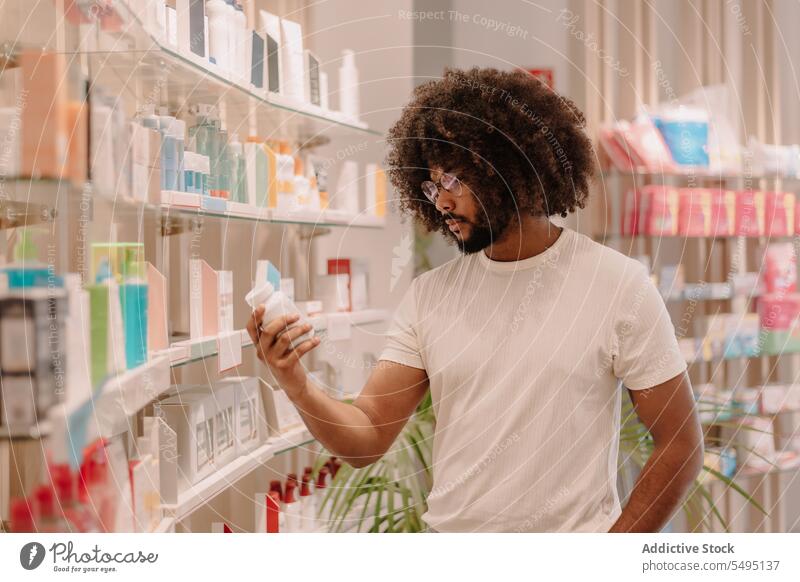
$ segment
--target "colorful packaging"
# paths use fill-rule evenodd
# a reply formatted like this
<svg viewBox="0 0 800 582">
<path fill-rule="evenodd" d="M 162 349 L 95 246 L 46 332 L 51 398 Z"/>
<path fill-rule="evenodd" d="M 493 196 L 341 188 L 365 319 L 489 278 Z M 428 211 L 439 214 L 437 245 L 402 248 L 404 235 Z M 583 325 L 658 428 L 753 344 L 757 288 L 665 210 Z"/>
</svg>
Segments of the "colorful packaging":
<svg viewBox="0 0 800 582">
<path fill-rule="evenodd" d="M 648 202 L 646 211 L 645 230 L 646 234 L 653 236 L 675 236 L 678 232 L 678 208 L 679 204 L 678 189 L 666 186 L 646 186 Z"/>
<path fill-rule="evenodd" d="M 740 236 L 762 236 L 764 233 L 765 210 L 764 209 L 764 198 L 762 192 L 748 191 L 738 191 L 736 195 L 735 235 Z"/>
<path fill-rule="evenodd" d="M 683 188 L 679 192 L 678 233 L 684 236 L 706 236 L 710 234 L 711 224 L 711 194 L 709 190 L 696 188 Z"/>
<path fill-rule="evenodd" d="M 779 192 L 764 192 L 765 206 L 765 230 L 764 234 L 771 237 L 792 236 L 794 233 L 795 196 L 791 193 Z"/>
<path fill-rule="evenodd" d="M 711 214 L 710 235 L 716 237 L 722 237 L 733 236 L 735 229 L 736 195 L 734 191 L 726 190 L 710 190 L 711 202 Z"/>
<path fill-rule="evenodd" d="M 764 354 L 773 355 L 800 351 L 800 304 L 800 296 L 793 294 L 787 296 L 773 295 L 766 295 L 759 299 L 758 307 L 761 329 L 760 343 Z"/>
<path fill-rule="evenodd" d="M 797 291 L 797 281 L 796 258 L 792 242 L 774 243 L 768 245 L 765 255 L 765 265 L 764 280 L 766 293 L 777 293 L 783 295 Z"/>
</svg>

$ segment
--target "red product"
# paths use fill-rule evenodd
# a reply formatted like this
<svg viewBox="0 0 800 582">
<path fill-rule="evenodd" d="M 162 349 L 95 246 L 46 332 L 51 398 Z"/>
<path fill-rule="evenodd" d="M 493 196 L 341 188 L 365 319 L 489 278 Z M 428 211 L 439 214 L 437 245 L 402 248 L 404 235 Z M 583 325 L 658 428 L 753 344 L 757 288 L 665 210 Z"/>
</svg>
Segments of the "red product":
<svg viewBox="0 0 800 582">
<path fill-rule="evenodd" d="M 759 236 L 763 235 L 764 229 L 764 198 L 762 192 L 757 192 L 749 191 L 738 191 L 736 195 L 735 232 L 736 236 Z"/>
<path fill-rule="evenodd" d="M 734 234 L 735 220 L 735 200 L 736 196 L 735 192 L 728 190 L 711 190 L 711 215 L 710 236 L 721 237 L 731 236 Z"/>
<path fill-rule="evenodd" d="M 282 486 L 280 480 L 272 480 L 270 483 L 270 492 L 277 492 L 279 501 L 283 501 L 284 497 Z"/>
<path fill-rule="evenodd" d="M 310 483 L 311 481 L 311 475 L 307 473 L 303 475 L 302 480 L 300 492 L 300 497 L 306 497 L 311 495 Z"/>
<path fill-rule="evenodd" d="M 327 482 L 327 477 L 329 473 L 329 469 L 326 467 L 321 467 L 317 477 L 316 489 L 323 489 L 327 487 L 326 480 Z"/>
<path fill-rule="evenodd" d="M 793 323 L 800 314 L 800 296 L 793 294 L 783 296 L 777 294 L 773 295 L 765 295 L 758 299 L 758 309 L 761 329 L 769 330 L 788 330 L 792 328 Z"/>
<path fill-rule="evenodd" d="M 280 499 L 276 491 L 270 491 L 266 498 L 266 529 L 267 533 L 279 533 Z"/>
<path fill-rule="evenodd" d="M 675 236 L 678 231 L 678 189 L 666 186 L 648 186 L 643 190 L 647 190 L 647 206 L 645 210 L 645 233 L 652 236 Z"/>
<path fill-rule="evenodd" d="M 711 195 L 709 190 L 697 188 L 683 188 L 679 192 L 678 234 L 685 236 L 706 236 L 710 234 L 711 212 Z"/>
<path fill-rule="evenodd" d="M 661 172 L 673 170 L 675 166 L 672 156 L 661 134 L 649 119 L 644 121 L 630 124 L 622 124 L 620 134 L 630 149 L 631 156 L 637 166 L 641 166 L 652 172 Z"/>
<path fill-rule="evenodd" d="M 794 234 L 794 225 L 795 199 L 793 194 L 778 192 L 764 192 L 765 216 L 765 235 L 774 237 L 785 236 L 790 236 Z"/>
<path fill-rule="evenodd" d="M 618 138 L 618 129 L 606 127 L 601 129 L 599 133 L 599 142 L 610 163 L 619 171 L 629 173 L 635 171 L 635 164 L 630 154 L 627 144 L 624 145 Z"/>
<path fill-rule="evenodd" d="M 779 293 L 783 295 L 796 292 L 797 288 L 797 275 L 796 258 L 793 243 L 775 243 L 768 245 L 765 254 L 764 282 L 767 293 Z"/>
<path fill-rule="evenodd" d="M 33 505 L 28 499 L 22 498 L 16 498 L 11 500 L 10 507 L 10 527 L 12 532 L 17 533 L 29 533 L 35 531 L 34 520 L 34 512 Z"/>
<path fill-rule="evenodd" d="M 622 214 L 622 221 L 620 231 L 622 235 L 635 236 L 642 234 L 641 229 L 641 218 L 643 215 L 643 206 L 646 202 L 644 193 L 644 189 L 631 188 L 626 192 L 623 204 Z"/>
</svg>

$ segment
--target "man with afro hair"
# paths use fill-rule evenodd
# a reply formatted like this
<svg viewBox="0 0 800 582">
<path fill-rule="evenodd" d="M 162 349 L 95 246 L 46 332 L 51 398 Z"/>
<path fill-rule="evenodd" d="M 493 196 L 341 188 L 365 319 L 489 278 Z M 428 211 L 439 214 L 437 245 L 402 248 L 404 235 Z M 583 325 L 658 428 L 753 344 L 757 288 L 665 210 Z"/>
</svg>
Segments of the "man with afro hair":
<svg viewBox="0 0 800 582">
<path fill-rule="evenodd" d="M 430 232 L 439 232 L 460 248 L 461 256 L 414 279 L 398 309 L 378 365 L 354 403 L 342 403 L 329 397 L 307 377 L 298 359 L 319 343 L 312 339 L 291 350 L 290 341 L 308 330 L 301 326 L 280 334 L 293 319 L 281 318 L 260 326 L 263 310 L 257 310 L 248 327 L 260 355 L 300 412 L 309 429 L 328 450 L 358 468 L 374 463 L 386 452 L 429 389 L 436 418 L 432 464 L 432 484 L 423 518 L 430 532 L 533 531 L 594 532 L 654 532 L 662 529 L 682 502 L 703 465 L 702 436 L 684 360 L 664 304 L 643 265 L 551 220 L 585 207 L 595 169 L 592 145 L 584 130 L 585 118 L 573 103 L 527 73 L 474 68 L 470 70 L 446 70 L 442 78 L 421 84 L 389 133 L 388 173 L 403 209 Z M 636 413 L 652 436 L 654 449 L 623 508 L 616 487 L 622 389 L 628 390 Z"/>
</svg>

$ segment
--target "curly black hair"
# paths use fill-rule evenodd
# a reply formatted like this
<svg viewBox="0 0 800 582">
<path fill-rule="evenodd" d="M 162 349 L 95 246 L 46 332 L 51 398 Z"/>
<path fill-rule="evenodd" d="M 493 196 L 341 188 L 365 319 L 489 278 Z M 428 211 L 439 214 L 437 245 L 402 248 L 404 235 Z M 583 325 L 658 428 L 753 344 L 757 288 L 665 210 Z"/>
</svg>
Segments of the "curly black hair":
<svg viewBox="0 0 800 582">
<path fill-rule="evenodd" d="M 437 166 L 458 174 L 477 196 L 490 224 L 509 224 L 514 217 L 527 214 L 539 216 L 565 215 L 584 207 L 595 168 L 591 142 L 584 130 L 585 117 L 572 101 L 558 94 L 527 72 L 475 67 L 469 70 L 446 69 L 442 78 L 425 83 L 414 90 L 412 99 L 388 133 L 387 173 L 400 198 L 400 208 L 414 217 L 430 232 L 448 230 L 436 208 L 425 198 L 420 188 L 421 182 L 430 179 L 429 168 Z"/>
</svg>

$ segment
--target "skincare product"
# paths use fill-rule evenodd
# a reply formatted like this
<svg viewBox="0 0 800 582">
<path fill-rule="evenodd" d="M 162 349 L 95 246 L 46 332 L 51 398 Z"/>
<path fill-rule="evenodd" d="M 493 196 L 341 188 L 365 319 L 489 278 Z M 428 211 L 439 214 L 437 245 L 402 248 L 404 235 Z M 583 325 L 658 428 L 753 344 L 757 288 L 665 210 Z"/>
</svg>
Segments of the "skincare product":
<svg viewBox="0 0 800 582">
<path fill-rule="evenodd" d="M 250 58 L 250 82 L 256 89 L 264 89 L 264 75 L 266 43 L 263 35 L 256 31 L 250 31 L 251 35 Z"/>
<path fill-rule="evenodd" d="M 199 392 L 195 393 L 191 392 L 162 400 L 159 405 L 167 423 L 176 434 L 179 470 L 178 475 L 178 487 L 180 492 L 215 471 L 215 453 L 214 448 L 216 407 L 213 399 L 207 393 Z"/>
<path fill-rule="evenodd" d="M 177 0 L 177 14 L 178 20 L 177 25 L 178 45 L 178 49 L 185 53 L 190 53 L 205 59 L 206 55 L 205 49 L 206 45 L 205 32 L 205 0 Z"/>
<path fill-rule="evenodd" d="M 373 163 L 366 166 L 366 189 L 365 212 L 374 216 L 384 217 L 386 213 L 386 190 L 387 186 L 385 172 L 376 164 Z"/>
<path fill-rule="evenodd" d="M 736 205 L 735 234 L 738 236 L 762 236 L 764 232 L 765 216 L 764 199 L 763 192 L 756 192 L 748 190 L 736 192 Z"/>
<path fill-rule="evenodd" d="M 300 313 L 298 309 L 294 304 L 285 294 L 278 290 L 269 282 L 264 282 L 259 284 L 247 294 L 245 299 L 249 306 L 254 310 L 261 305 L 265 306 L 261 325 L 263 327 L 279 317 Z M 293 340 L 290 345 L 292 349 L 304 342 L 311 339 L 315 333 L 313 329 L 308 332 Z M 301 317 L 298 321 L 288 327 L 290 329 L 307 324 L 307 320 Z"/>
<path fill-rule="evenodd" d="M 306 74 L 305 83 L 305 93 L 307 101 L 314 105 L 321 106 L 320 68 L 320 61 L 310 50 L 305 50 L 305 70 Z"/>
<path fill-rule="evenodd" d="M 208 17 L 209 39 L 209 58 L 222 70 L 227 70 L 229 66 L 228 57 L 229 45 L 227 19 L 227 8 L 224 0 L 207 0 L 206 5 L 206 9 Z"/>
<path fill-rule="evenodd" d="M 342 50 L 342 62 L 339 72 L 339 89 L 340 111 L 347 117 L 354 121 L 358 120 L 360 112 L 359 95 L 359 80 L 358 71 L 355 64 L 355 53 L 351 50 Z"/>
<path fill-rule="evenodd" d="M 283 390 L 272 386 L 263 381 L 261 383 L 261 393 L 268 429 L 271 435 L 280 435 L 296 427 L 302 426 L 303 422 L 297 410 Z"/>
<path fill-rule="evenodd" d="M 265 36 L 266 48 L 266 56 L 268 84 L 268 91 L 276 93 L 283 93 L 283 73 L 281 63 L 281 26 L 279 17 L 264 10 L 260 10 L 261 25 Z"/>
<path fill-rule="evenodd" d="M 299 23 L 283 18 L 280 20 L 282 43 L 280 51 L 281 57 L 282 83 L 283 88 L 282 92 L 285 96 L 298 101 L 305 101 L 305 74 L 302 29 Z"/>
</svg>

